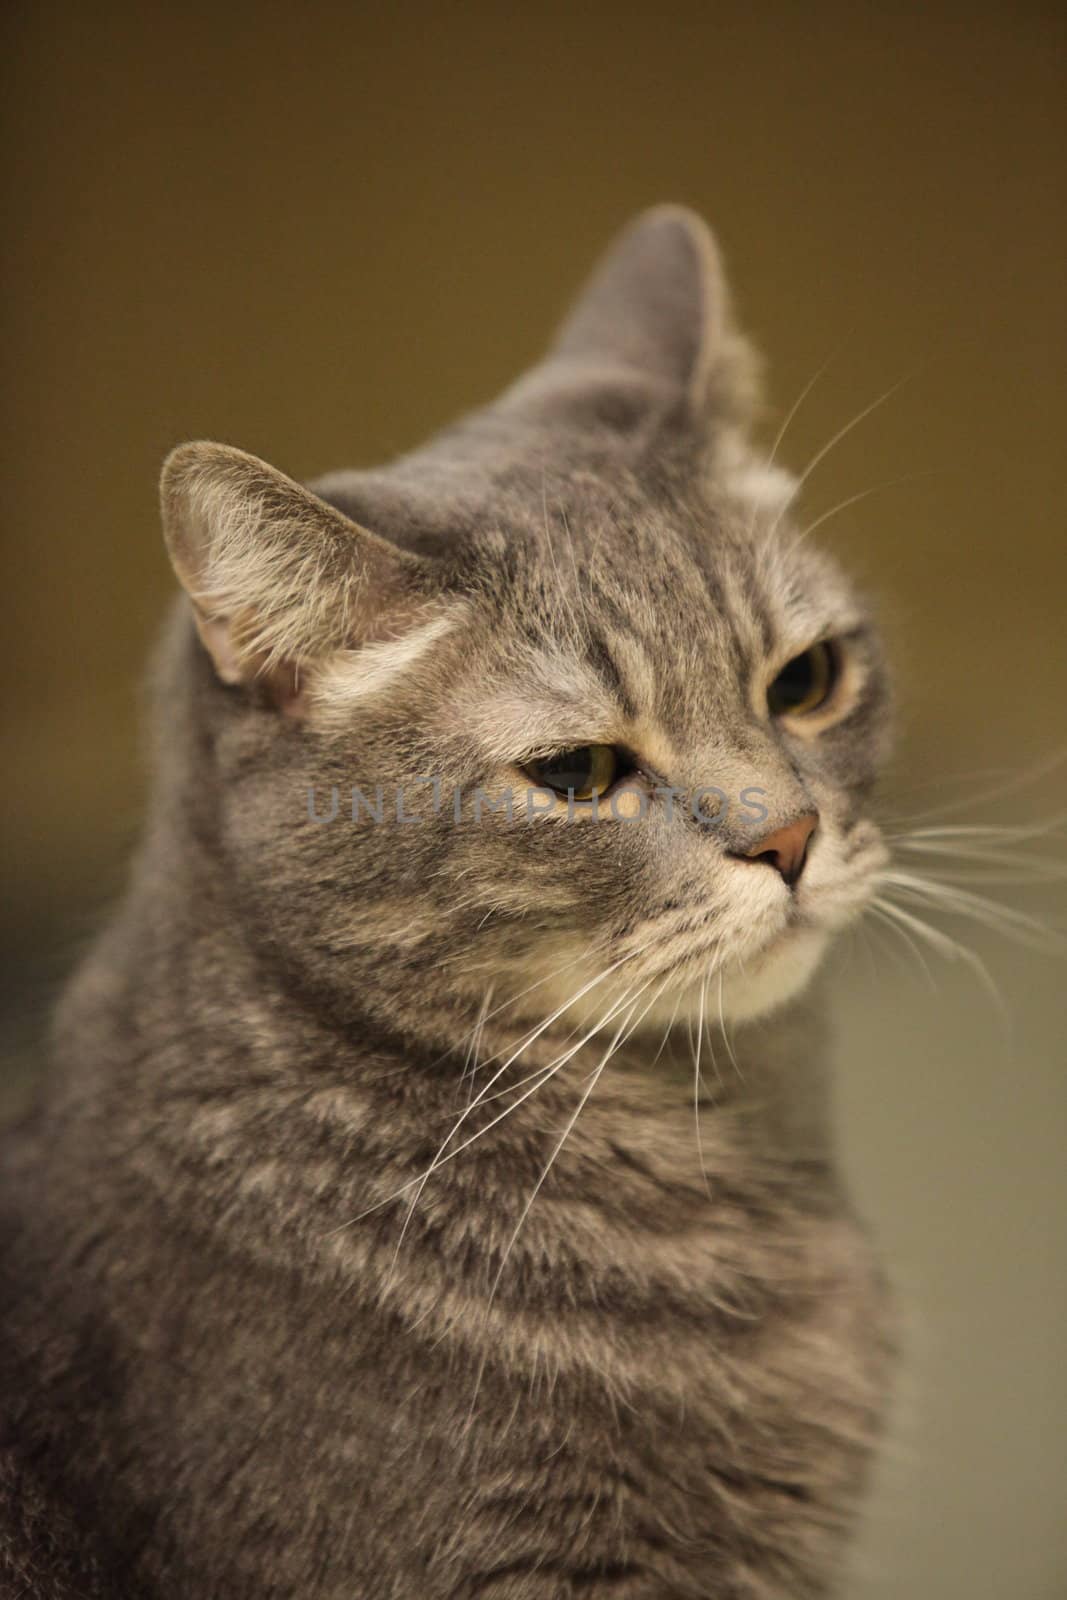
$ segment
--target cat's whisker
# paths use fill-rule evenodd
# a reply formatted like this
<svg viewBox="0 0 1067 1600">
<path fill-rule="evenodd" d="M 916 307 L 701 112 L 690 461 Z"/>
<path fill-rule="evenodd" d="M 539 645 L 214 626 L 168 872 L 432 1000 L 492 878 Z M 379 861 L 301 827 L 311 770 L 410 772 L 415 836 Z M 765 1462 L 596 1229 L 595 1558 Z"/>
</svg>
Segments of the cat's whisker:
<svg viewBox="0 0 1067 1600">
<path fill-rule="evenodd" d="M 993 787 L 966 798 L 909 815 L 898 816 L 895 821 L 905 825 L 924 822 L 932 818 L 936 823 L 943 817 L 956 815 L 1010 797 L 1038 783 L 1062 766 L 1067 759 L 1067 744 L 1063 744 L 1046 756 L 1020 771 L 1011 772 Z M 989 828 L 1027 826 L 1008 824 L 975 825 Z M 1063 823 L 1064 814 L 1061 812 L 1059 826 Z"/>
<path fill-rule="evenodd" d="M 656 1002 L 664 987 L 663 982 L 634 1023 L 633 1018 L 640 999 L 654 980 L 649 979 L 633 993 L 625 1014 L 598 1063 L 589 1076 L 587 1084 L 551 1153 L 550 1157 L 526 1201 L 513 1231 L 503 1251 L 489 1293 L 486 1310 L 488 1316 L 509 1256 L 537 1197 L 609 1061 Z"/>
<path fill-rule="evenodd" d="M 879 953 L 886 945 L 880 940 L 876 943 L 876 935 L 882 934 L 882 928 L 873 926 L 867 915 L 860 921 L 853 925 L 853 932 L 862 938 L 869 972 L 872 978 L 877 977 L 880 971 L 879 962 Z M 895 946 L 890 946 L 890 957 L 894 962 L 899 958 Z M 866 908 L 867 913 L 874 915 L 878 909 L 872 904 Z"/>
<path fill-rule="evenodd" d="M 683 988 L 679 987 L 676 994 L 675 1003 L 670 1017 L 665 1026 L 663 1036 L 659 1046 L 650 1063 L 650 1067 L 654 1067 L 660 1059 L 668 1045 L 671 1032 L 675 1024 L 684 992 Z"/>
<path fill-rule="evenodd" d="M 829 439 L 813 456 L 796 480 L 792 494 L 775 519 L 767 536 L 768 543 L 773 539 L 786 512 L 798 497 L 804 485 L 822 462 L 856 427 L 897 393 L 903 386 L 916 375 L 912 372 L 904 375 L 874 400 L 856 414 Z"/>
<path fill-rule="evenodd" d="M 509 1065 L 555 1021 L 602 981 L 621 966 L 646 953 L 653 941 L 651 940 L 637 950 L 629 952 L 612 964 L 586 985 L 574 993 L 548 1018 L 534 1026 L 520 1041 L 513 1054 L 504 1065 Z M 508 1047 L 503 1048 L 487 1057 L 475 1070 L 480 1071 L 499 1060 L 503 1049 Z M 574 963 L 573 959 L 551 975 L 553 979 L 573 970 Z M 486 1087 L 490 1087 L 498 1072 Z M 576 1029 L 571 1029 L 571 1037 Z"/>
<path fill-rule="evenodd" d="M 543 1067 L 536 1069 L 533 1073 L 529 1074 L 524 1078 L 502 1090 L 498 1091 L 494 1094 L 481 1099 L 480 1104 L 484 1105 L 489 1103 L 493 1100 L 502 1096 L 513 1092 L 524 1083 L 529 1082 L 534 1079 L 538 1080 L 530 1091 L 528 1095 L 520 1097 L 523 1101 L 528 1098 L 538 1089 L 566 1065 L 573 1057 L 581 1046 L 607 1023 L 633 1000 L 639 998 L 641 992 L 645 990 L 653 980 L 649 979 L 642 985 L 640 990 L 635 994 L 632 988 L 627 990 L 624 995 L 614 1002 L 609 1007 L 599 1018 L 597 1022 L 587 1035 L 573 1050 L 569 1051 L 564 1055 L 557 1058 Z M 504 1116 L 520 1102 L 515 1102 L 514 1105 L 507 1107 L 500 1117 L 494 1119 L 494 1123 L 487 1125 L 490 1127 L 503 1120 Z M 433 1349 L 446 1337 L 449 1328 L 452 1324 L 449 1324 L 433 1343 Z M 417 1326 L 420 1321 L 431 1313 L 427 1312 L 423 1313 L 423 1317 L 417 1318 L 413 1326 Z M 395 1268 L 397 1256 L 395 1251 L 390 1272 Z M 473 1143 L 479 1135 L 475 1133 L 467 1143 Z M 633 1007 L 631 1007 L 627 1014 L 627 1021 L 632 1014 Z M 451 1158 L 450 1156 L 445 1158 L 446 1161 Z M 479 1131 L 488 1131 L 488 1128 Z M 458 1150 L 451 1153 L 457 1154 Z M 642 1017 L 645 1013 L 646 1012 L 642 1012 Z M 626 1038 L 630 1035 L 627 1033 Z"/>
<path fill-rule="evenodd" d="M 723 1085 L 722 1076 L 718 1067 L 717 1059 L 714 1048 L 713 1029 L 707 1005 L 705 999 L 702 1027 L 717 1085 L 721 1089 Z M 710 980 L 714 969 L 709 969 L 705 976 L 704 985 L 705 997 L 707 990 L 707 984 Z"/>
<path fill-rule="evenodd" d="M 553 981 L 573 970 L 575 958 L 571 957 L 557 968 L 537 979 L 487 1012 L 480 1025 L 483 1034 L 487 1022 L 498 1016 L 537 989 L 545 984 Z M 469 1041 L 473 1033 L 479 1026 L 477 1020 L 472 1029 L 458 1038 L 455 1044 L 434 1061 L 433 1066 L 441 1065 L 457 1049 Z M 476 1073 L 500 1058 L 498 1052 L 486 1058 L 483 1062 L 475 1061 L 471 1071 Z"/>
<path fill-rule="evenodd" d="M 519 1088 L 548 1073 L 560 1061 L 558 1057 L 547 1066 L 542 1064 L 523 1076 L 490 1093 L 483 1092 L 478 1101 L 479 1105 L 483 1107 L 492 1103 L 497 1099 L 513 1093 Z M 605 1026 L 605 1020 L 614 1016 L 626 997 L 625 994 L 620 1001 L 614 1002 L 607 1013 L 595 1024 L 594 1033 Z M 565 1035 L 562 1042 L 565 1047 L 586 1025 L 585 1018 Z M 584 1038 L 581 1043 L 586 1043 Z"/>
<path fill-rule="evenodd" d="M 546 1019 L 541 1025 L 525 1037 L 467 1106 L 453 1125 L 426 1172 L 422 1175 L 411 1201 L 397 1242 L 394 1262 L 399 1252 L 415 1210 L 427 1183 L 435 1171 L 449 1159 L 444 1153 L 468 1117 L 485 1102 L 488 1092 L 499 1079 L 563 1012 L 610 974 L 622 962 L 618 962 L 584 986 Z M 578 1052 L 603 1023 L 601 1021 L 555 1062 L 527 1093 L 532 1094 L 545 1081 Z M 473 1140 L 468 1140 L 451 1153 L 456 1155 Z M 523 1096 L 510 1107 L 506 1108 L 502 1116 L 528 1096 Z"/>
<path fill-rule="evenodd" d="M 933 927 L 913 913 L 884 898 L 878 898 L 874 903 L 887 915 L 909 929 L 941 954 L 949 958 L 962 960 L 976 975 L 991 1000 L 1004 1028 L 1006 1037 L 1010 1037 L 1011 1029 L 1010 1017 L 1002 995 L 985 964 L 975 951 L 940 930 Z"/>
<path fill-rule="evenodd" d="M 930 967 L 920 947 L 908 930 L 891 918 L 880 903 L 875 902 L 868 906 L 868 912 L 903 941 L 919 966 L 933 993 L 937 993 L 937 986 Z"/>
<path fill-rule="evenodd" d="M 696 1145 L 702 1178 L 707 1195 L 711 1199 L 711 1189 L 704 1156 L 700 1117 L 700 1106 L 703 1083 L 701 1071 L 701 1053 L 704 1034 L 704 1019 L 706 999 L 707 975 L 701 981 L 695 1048 L 693 1052 L 694 1072 L 693 1102 Z"/>
<path fill-rule="evenodd" d="M 666 979 L 659 987 L 637 1021 L 630 1025 L 637 1002 L 654 980 L 650 978 L 643 983 L 636 993 L 629 990 L 624 1002 L 632 1000 L 632 1004 L 600 1061 L 589 1077 L 577 1104 L 532 1191 L 506 1245 L 489 1291 L 483 1316 L 488 1321 L 508 1257 L 517 1240 L 534 1202 L 612 1056 L 651 1008 L 662 993 Z M 474 1410 L 486 1366 L 487 1352 L 483 1350 L 472 1391 L 468 1420 L 468 1424 L 473 1420 Z M 607 1019 L 605 1015 L 596 1026 L 602 1027 Z"/>
<path fill-rule="evenodd" d="M 1037 918 L 969 890 L 915 873 L 888 870 L 881 875 L 881 883 L 905 896 L 972 920 L 990 929 L 1037 949 L 1067 952 L 1067 939 L 1055 929 Z"/>
<path fill-rule="evenodd" d="M 830 352 L 805 384 L 791 405 L 777 432 L 769 452 L 763 463 L 763 470 L 768 473 L 774 465 L 777 455 L 789 428 L 807 399 L 840 353 L 840 345 Z"/>
<path fill-rule="evenodd" d="M 934 779 L 928 779 L 920 783 L 910 783 L 901 788 L 894 783 L 893 804 L 929 795 L 932 791 L 942 796 L 948 788 L 964 786 L 970 791 L 976 783 L 999 785 L 1018 776 L 1018 769 L 1000 766 L 976 769 L 941 775 Z M 886 823 L 897 822 L 907 823 L 913 817 L 918 820 L 943 814 L 943 807 L 941 803 L 935 808 L 929 808 L 920 813 L 902 813 L 890 816 L 888 812 L 882 811 Z M 980 800 L 971 798 L 962 803 L 967 806 L 981 804 Z M 952 802 L 954 808 L 958 802 Z"/>
<path fill-rule="evenodd" d="M 970 852 L 958 852 L 959 864 L 941 859 L 942 852 L 920 851 L 913 852 L 924 857 L 937 856 L 929 874 L 933 880 L 948 885 L 971 885 L 977 888 L 1043 886 L 1067 880 L 1067 862 L 1046 858 L 1017 858 L 980 855 L 972 856 Z"/>
<path fill-rule="evenodd" d="M 470 1035 L 460 1079 L 460 1089 L 461 1093 L 465 1082 L 469 1082 L 468 1105 L 473 1098 L 478 1050 L 493 991 L 493 986 L 491 982 L 487 987 L 475 1026 Z"/>
<path fill-rule="evenodd" d="M 886 838 L 898 848 L 918 848 L 965 852 L 969 850 L 1000 849 L 1013 844 L 1028 844 L 1037 840 L 1067 836 L 1067 811 L 1055 813 L 1049 817 L 1022 824 L 958 824 L 906 829 L 896 833 L 891 827 L 884 830 Z"/>
<path fill-rule="evenodd" d="M 481 1096 L 471 1104 L 458 1120 L 429 1167 L 419 1176 L 397 1190 L 391 1198 L 399 1198 L 413 1183 L 417 1186 L 404 1219 L 394 1251 L 390 1271 L 390 1278 L 398 1262 L 400 1251 L 421 1196 L 429 1179 L 446 1164 L 460 1154 L 507 1117 L 561 1071 L 599 1029 L 616 1014 L 629 997 L 629 992 L 576 1044 L 545 1067 L 521 1081 L 528 1082 L 532 1078 L 536 1079 L 528 1090 L 509 1103 L 497 1116 L 446 1154 L 442 1153 L 470 1112 L 487 1102 Z"/>
<path fill-rule="evenodd" d="M 1064 838 L 1067 812 L 1029 824 L 955 825 L 886 833 L 887 841 L 898 854 L 923 856 L 936 863 L 939 877 L 979 883 L 1040 883 L 1063 880 L 1067 875 L 1067 858 L 1032 851 L 1028 847 L 1037 841 Z"/>
<path fill-rule="evenodd" d="M 788 546 L 790 550 L 806 540 L 835 516 L 877 494 L 892 488 L 913 483 L 930 474 L 914 473 L 887 480 L 845 498 L 821 513 L 796 533 Z"/>
<path fill-rule="evenodd" d="M 665 968 L 662 967 L 648 975 L 653 979 L 663 976 L 664 980 L 664 991 L 670 988 L 672 979 L 676 974 L 679 966 L 685 966 L 685 959 L 681 961 L 675 960 L 668 962 Z M 500 1051 L 485 1058 L 483 1062 L 475 1064 L 471 1072 L 476 1073 L 491 1065 L 500 1058 Z M 620 960 L 628 961 L 646 953 L 654 946 L 655 940 L 649 940 L 638 950 L 630 953 Z M 683 995 L 683 985 L 678 991 L 670 1023 L 668 1025 L 668 1033 L 674 1025 Z M 565 971 L 569 971 L 573 966 L 573 961 L 569 961 L 565 966 L 558 969 L 550 976 L 554 978 L 559 976 Z M 525 1047 L 539 1031 L 535 1029 L 520 1042 L 520 1049 Z M 513 1002 L 507 1001 L 488 1013 L 488 1018 L 491 1018 Z M 584 1024 L 580 1021 L 565 1038 L 571 1038 Z M 577 995 L 572 997 L 568 1004 L 573 1004 L 581 995 Z M 509 1085 L 509 1088 L 497 1093 L 506 1093 L 518 1085 Z M 518 1084 L 529 1080 L 533 1073 L 526 1078 L 518 1080 Z M 690 1019 L 687 1024 L 690 1029 L 690 1038 L 692 1039 L 691 1029 L 692 1024 Z M 491 1095 L 490 1099 L 499 1097 L 497 1095 Z M 542 983 L 548 980 L 542 979 L 537 982 Z M 530 991 L 526 990 L 519 992 L 523 994 Z M 530 989 L 537 986 L 531 984 Z M 657 1055 L 662 1052 L 663 1045 Z M 615 969 L 610 967 L 609 971 Z"/>
<path fill-rule="evenodd" d="M 738 1062 L 730 1037 L 725 1019 L 724 996 L 724 968 L 719 968 L 718 1003 L 720 1029 L 727 1051 L 736 1074 L 739 1079 L 744 1080 L 744 1074 Z"/>
<path fill-rule="evenodd" d="M 404 1221 L 394 1254 L 394 1263 L 426 1183 L 434 1173 L 486 1133 L 527 1099 L 581 1048 L 616 1011 L 612 1011 L 592 1027 L 581 1040 L 556 1062 L 547 1067 L 536 1083 L 490 1122 L 449 1152 L 448 1146 L 466 1120 L 483 1102 L 488 1091 L 528 1047 L 569 1007 L 626 962 L 643 953 L 646 946 L 621 958 L 584 985 L 522 1041 L 458 1118 L 427 1169 L 401 1185 L 389 1195 L 327 1233 L 327 1237 L 357 1223 L 368 1215 L 399 1198 L 412 1188 L 417 1188 Z M 626 1001 L 616 1002 L 616 1009 Z"/>
<path fill-rule="evenodd" d="M 551 1075 L 551 1069 L 558 1065 L 561 1058 L 557 1057 L 550 1063 L 540 1065 L 516 1080 L 508 1082 L 505 1086 L 490 1093 L 482 1093 L 477 1102 L 478 1107 L 485 1107 L 506 1096 L 513 1094 L 516 1090 L 537 1079 Z M 573 1038 L 576 1029 L 566 1036 L 568 1040 Z"/>
<path fill-rule="evenodd" d="M 1067 875 L 1067 858 L 1033 854 L 1024 850 L 999 850 L 982 846 L 975 848 L 920 843 L 909 849 L 901 846 L 895 847 L 901 856 L 925 858 L 914 864 L 939 875 L 968 872 L 975 876 L 986 875 L 1015 877 L 1022 882 L 1056 881 Z"/>
<path fill-rule="evenodd" d="M 1045 836 L 1067 827 L 1067 811 L 1063 811 L 1046 818 L 1027 823 L 1015 824 L 990 823 L 984 824 L 954 824 L 909 830 L 903 837 L 928 839 L 943 838 L 951 839 L 984 836 L 992 839 L 1003 838 L 1026 839 Z"/>
</svg>

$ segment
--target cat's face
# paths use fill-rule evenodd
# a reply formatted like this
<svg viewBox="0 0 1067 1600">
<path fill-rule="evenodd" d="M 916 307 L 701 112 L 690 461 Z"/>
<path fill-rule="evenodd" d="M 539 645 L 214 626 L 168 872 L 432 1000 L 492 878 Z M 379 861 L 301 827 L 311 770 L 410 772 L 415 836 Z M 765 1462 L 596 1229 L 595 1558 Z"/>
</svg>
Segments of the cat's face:
<svg viewBox="0 0 1067 1600">
<path fill-rule="evenodd" d="M 516 1017 L 545 1016 L 565 1004 L 567 1023 L 612 1028 L 715 1010 L 738 1021 L 778 1006 L 806 983 L 834 933 L 856 917 L 872 894 L 886 853 L 864 804 L 888 735 L 888 692 L 880 648 L 866 612 L 834 565 L 798 537 L 781 484 L 752 471 L 735 426 L 710 401 L 716 369 L 702 342 L 671 358 L 686 370 L 684 405 L 660 379 L 630 392 L 627 369 L 570 363 L 547 382 L 536 375 L 502 404 L 379 480 L 325 480 L 322 495 L 406 547 L 373 538 L 362 566 L 382 577 L 352 584 L 343 540 L 366 536 L 339 517 L 288 570 L 240 575 L 255 505 L 287 550 L 307 536 L 321 502 L 301 490 L 230 476 L 243 509 L 237 532 L 231 490 L 213 502 L 202 460 L 187 459 L 182 495 L 204 531 L 230 520 L 230 547 L 196 595 L 244 586 L 252 622 L 238 627 L 233 603 L 200 621 L 221 677 L 237 680 L 218 725 L 224 828 L 250 917 L 318 991 L 359 993 L 395 1012 L 407 993 L 421 996 L 440 1033 L 488 1005 L 511 1001 Z M 291 610 L 298 582 L 316 594 L 310 626 L 332 637 L 319 651 L 294 648 L 294 621 L 277 601 L 272 639 L 258 592 L 284 582 Z M 286 683 L 267 703 L 243 691 L 242 655 Z M 692 363 L 703 362 L 704 400 L 694 421 Z M 344 590 L 341 622 L 329 599 Z"/>
<path fill-rule="evenodd" d="M 382 786 L 386 821 L 323 825 L 335 851 L 370 853 L 381 869 L 373 895 L 389 905 L 414 865 L 417 887 L 404 893 L 412 928 L 422 927 L 431 949 L 444 936 L 450 968 L 465 985 L 496 985 L 498 998 L 515 986 L 546 979 L 530 996 L 530 1009 L 544 1011 L 619 962 L 618 970 L 575 1004 L 571 1017 L 593 1016 L 648 983 L 649 1020 L 699 1007 L 705 979 L 730 1016 L 753 1015 L 788 998 L 809 977 L 830 936 L 863 909 L 885 856 L 879 836 L 863 805 L 884 740 L 886 685 L 878 645 L 864 613 L 832 565 L 774 524 L 780 513 L 723 498 L 681 505 L 633 496 L 607 510 L 604 483 L 591 481 L 472 546 L 442 631 L 377 694 L 349 667 L 330 682 L 326 712 L 331 752 L 347 770 L 340 801 L 349 807 L 352 782 L 369 798 Z M 783 828 L 816 818 L 800 874 L 792 884 L 760 847 Z M 399 794 L 418 823 L 396 822 Z M 318 774 L 317 807 L 326 811 L 326 776 Z"/>
</svg>

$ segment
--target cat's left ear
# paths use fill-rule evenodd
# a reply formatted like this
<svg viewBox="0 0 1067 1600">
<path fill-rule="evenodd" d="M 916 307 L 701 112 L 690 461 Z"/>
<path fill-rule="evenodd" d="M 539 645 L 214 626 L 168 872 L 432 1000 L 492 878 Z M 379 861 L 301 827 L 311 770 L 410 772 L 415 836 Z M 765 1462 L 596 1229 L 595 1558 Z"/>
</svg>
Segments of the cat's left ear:
<svg viewBox="0 0 1067 1600">
<path fill-rule="evenodd" d="M 192 603 L 197 629 L 223 683 L 253 687 L 291 715 L 302 712 L 304 684 L 317 663 L 385 638 L 398 639 L 433 606 L 433 564 L 370 532 L 267 463 L 231 447 L 208 442 L 181 445 L 165 461 L 161 482 L 161 507 L 165 538 L 174 568 Z"/>
</svg>

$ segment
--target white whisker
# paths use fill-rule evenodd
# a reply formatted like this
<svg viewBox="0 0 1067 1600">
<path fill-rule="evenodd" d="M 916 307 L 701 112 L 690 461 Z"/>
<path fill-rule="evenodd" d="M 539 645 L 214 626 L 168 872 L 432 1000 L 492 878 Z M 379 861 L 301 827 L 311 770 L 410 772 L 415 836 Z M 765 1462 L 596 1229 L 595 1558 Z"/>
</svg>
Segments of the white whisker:
<svg viewBox="0 0 1067 1600">
<path fill-rule="evenodd" d="M 744 1080 L 744 1074 L 739 1064 L 728 1031 L 724 1011 L 724 970 L 721 966 L 719 970 L 718 1002 L 720 1030 L 730 1059 L 735 1072 L 739 1079 Z"/>
<path fill-rule="evenodd" d="M 899 893 L 928 905 L 939 907 L 951 914 L 967 918 L 1033 948 L 1067 951 L 1067 942 L 1061 934 L 1037 918 L 961 887 L 937 881 L 918 874 L 889 870 L 881 875 L 881 882 Z"/>
<path fill-rule="evenodd" d="M 878 919 L 892 932 L 902 940 L 917 962 L 933 993 L 937 994 L 937 986 L 929 965 L 920 947 L 910 933 L 902 926 L 888 915 L 882 905 L 876 901 L 867 907 L 869 913 Z"/>
<path fill-rule="evenodd" d="M 455 1122 L 428 1168 L 419 1181 L 411 1200 L 397 1241 L 394 1257 L 395 1262 L 426 1184 L 433 1173 L 488 1129 L 483 1129 L 445 1156 L 445 1151 L 469 1115 L 482 1105 L 489 1090 L 531 1044 L 565 1011 L 629 958 L 622 958 L 598 977 L 590 981 L 553 1013 L 514 1050 Z M 526 1093 L 506 1108 L 489 1126 L 494 1125 L 536 1091 L 574 1056 L 602 1025 L 601 1020 L 548 1068 Z M 610 1010 L 609 1017 L 616 1013 Z"/>
<path fill-rule="evenodd" d="M 526 1036 L 492 1076 L 479 1094 L 462 1112 L 428 1168 L 407 1181 L 390 1194 L 326 1233 L 328 1237 L 354 1224 L 402 1196 L 415 1186 L 419 1186 L 404 1223 L 398 1249 L 425 1183 L 433 1173 L 489 1130 L 539 1088 L 539 1082 L 488 1124 L 447 1154 L 444 1153 L 464 1122 L 482 1103 L 486 1094 L 518 1057 L 568 1008 L 625 963 L 643 953 L 646 946 L 619 959 L 572 995 L 535 1029 Z M 566 1060 L 582 1046 L 584 1039 L 567 1054 Z M 592 1036 L 601 1024 L 597 1024 L 586 1034 L 586 1039 Z"/>
<path fill-rule="evenodd" d="M 648 979 L 630 999 L 627 1011 L 595 1068 L 590 1073 L 587 1084 L 552 1151 L 548 1160 L 528 1198 L 502 1254 L 490 1291 L 486 1309 L 488 1313 L 500 1283 L 507 1260 L 540 1191 L 610 1059 L 655 1002 L 663 986 L 654 995 L 636 1022 L 632 1021 L 638 1001 L 653 981 Z"/>
<path fill-rule="evenodd" d="M 780 447 L 791 424 L 799 412 L 805 400 L 814 389 L 836 358 L 840 347 L 837 347 L 827 356 L 796 397 L 779 428 L 769 453 L 764 462 L 764 470 L 769 470 L 774 464 Z"/>
<path fill-rule="evenodd" d="M 654 980 L 649 978 L 634 994 L 629 990 L 622 1004 L 629 1002 L 629 1009 L 596 1067 L 590 1074 L 585 1087 L 545 1166 L 528 1198 L 503 1252 L 487 1298 L 484 1315 L 488 1320 L 507 1260 L 540 1191 L 607 1065 L 619 1046 L 634 1030 L 662 993 L 666 979 L 657 989 L 635 1023 L 630 1023 L 639 999 Z M 485 1368 L 487 1351 L 483 1349 L 472 1393 L 468 1420 L 472 1417 Z M 597 1024 L 598 1029 L 609 1019 L 606 1015 Z"/>
<path fill-rule="evenodd" d="M 460 1093 L 469 1079 L 467 1100 L 469 1105 L 473 1097 L 477 1065 L 478 1048 L 488 1012 L 493 992 L 493 984 L 487 986 L 474 1028 L 470 1034 L 460 1079 Z"/>
<path fill-rule="evenodd" d="M 711 1190 L 704 1156 L 700 1117 L 700 1105 L 703 1082 L 701 1071 L 701 1050 L 704 1034 L 704 1021 L 707 981 L 707 974 L 701 981 L 696 1040 L 696 1046 L 694 1052 L 694 1082 L 693 1093 L 694 1119 L 698 1157 L 704 1186 L 710 1200 Z"/>
<path fill-rule="evenodd" d="M 955 815 L 1004 799 L 1038 783 L 1067 761 L 1067 745 L 1063 745 L 1046 757 L 1019 772 L 1010 773 L 1004 780 L 993 787 L 964 799 L 908 816 L 898 817 L 897 821 L 906 824 Z M 985 825 L 991 827 L 1014 825 Z M 1059 825 L 1064 821 L 1062 813 Z"/>
<path fill-rule="evenodd" d="M 984 990 L 988 994 L 1001 1021 L 1007 1041 L 1011 1039 L 1011 1021 L 1002 996 L 986 966 L 977 953 L 938 929 L 934 928 L 914 914 L 885 899 L 880 899 L 876 902 L 885 914 L 900 922 L 941 954 L 953 959 L 960 959 L 975 972 Z"/>
<path fill-rule="evenodd" d="M 683 988 L 679 987 L 671 1015 L 665 1026 L 663 1037 L 655 1055 L 650 1062 L 650 1067 L 655 1065 L 661 1057 L 669 1042 L 670 1034 L 676 1021 L 684 991 Z M 665 988 L 668 980 L 664 979 Z"/>
<path fill-rule="evenodd" d="M 895 487 L 913 483 L 922 477 L 931 475 L 927 474 L 909 474 L 879 483 L 847 497 L 821 513 L 799 531 L 792 542 L 794 546 L 809 538 L 814 532 L 837 515 L 875 495 Z"/>
<path fill-rule="evenodd" d="M 831 437 L 811 459 L 796 481 L 793 492 L 773 523 L 768 535 L 768 540 L 772 539 L 778 528 L 784 515 L 800 493 L 804 485 L 821 463 L 839 443 L 843 441 L 858 425 L 899 391 L 901 387 L 913 377 L 915 373 L 910 373 L 901 378 L 853 417 Z"/>
</svg>

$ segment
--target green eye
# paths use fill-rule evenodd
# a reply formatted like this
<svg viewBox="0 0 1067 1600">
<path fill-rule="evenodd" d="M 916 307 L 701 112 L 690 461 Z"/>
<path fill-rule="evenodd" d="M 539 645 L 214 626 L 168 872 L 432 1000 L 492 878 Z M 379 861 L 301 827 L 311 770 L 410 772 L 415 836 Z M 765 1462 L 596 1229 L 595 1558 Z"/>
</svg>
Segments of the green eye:
<svg viewBox="0 0 1067 1600">
<path fill-rule="evenodd" d="M 773 716 L 801 716 L 809 714 L 824 706 L 835 688 L 839 673 L 839 657 L 832 643 L 824 641 L 814 645 L 788 662 L 770 685 L 767 692 L 768 707 Z"/>
<path fill-rule="evenodd" d="M 572 790 L 576 799 L 586 800 L 603 795 L 612 784 L 619 769 L 619 760 L 614 747 L 606 745 L 589 745 L 527 763 L 526 771 L 537 785 L 565 795 Z"/>
</svg>

